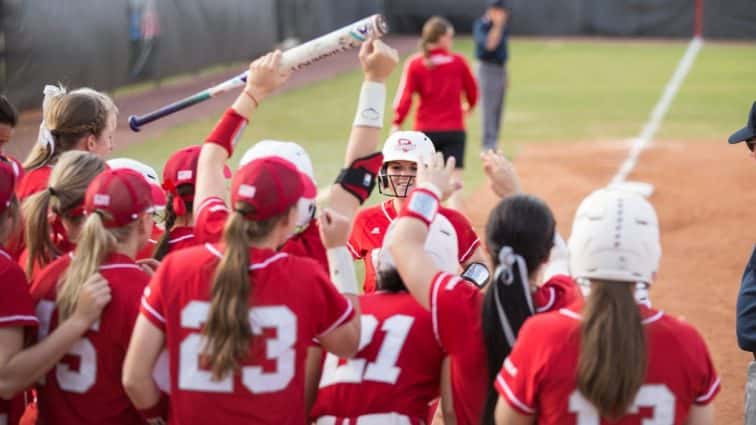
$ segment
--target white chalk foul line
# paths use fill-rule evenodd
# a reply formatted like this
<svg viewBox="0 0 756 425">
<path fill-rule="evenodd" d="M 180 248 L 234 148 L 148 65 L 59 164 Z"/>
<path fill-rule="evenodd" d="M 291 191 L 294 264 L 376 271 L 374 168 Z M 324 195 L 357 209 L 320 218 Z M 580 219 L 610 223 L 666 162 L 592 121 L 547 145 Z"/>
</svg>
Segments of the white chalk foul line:
<svg viewBox="0 0 756 425">
<path fill-rule="evenodd" d="M 623 182 L 636 166 L 640 154 L 653 139 L 680 87 L 692 67 L 696 57 L 703 44 L 702 37 L 694 37 L 691 41 L 684 55 L 681 59 L 672 77 L 665 87 L 663 94 L 655 106 L 639 137 L 635 139 L 627 157 L 612 180 L 610 184 L 614 184 Z"/>
</svg>

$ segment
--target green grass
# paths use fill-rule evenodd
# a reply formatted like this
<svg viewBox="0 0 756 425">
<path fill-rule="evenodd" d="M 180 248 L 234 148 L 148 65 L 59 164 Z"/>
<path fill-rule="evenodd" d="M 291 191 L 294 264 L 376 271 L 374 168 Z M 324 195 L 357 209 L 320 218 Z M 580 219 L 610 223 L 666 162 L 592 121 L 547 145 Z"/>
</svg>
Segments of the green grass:
<svg viewBox="0 0 756 425">
<path fill-rule="evenodd" d="M 511 42 L 510 83 L 501 140 L 506 153 L 514 157 L 522 144 L 545 142 L 611 140 L 631 138 L 638 135 L 687 46 L 686 42 L 630 42 L 518 39 Z M 321 186 L 330 182 L 340 166 L 354 111 L 361 75 L 357 70 L 313 85 L 285 93 L 265 101 L 245 133 L 236 152 L 242 152 L 254 142 L 266 138 L 295 141 L 306 147 L 316 165 L 316 178 Z M 705 44 L 692 71 L 673 104 L 657 138 L 682 140 L 695 139 L 718 139 L 744 124 L 748 108 L 756 92 L 756 80 L 753 71 L 756 67 L 756 45 Z M 209 117 L 167 131 L 158 138 L 120 150 L 115 154 L 143 160 L 159 170 L 170 153 L 181 146 L 201 142 L 218 118 Z M 480 119 L 477 109 L 467 120 L 468 132 L 466 186 L 469 194 L 484 180 L 475 160 L 479 151 Z M 470 39 L 460 38 L 454 48 L 471 58 L 472 46 Z M 398 69 L 388 82 L 389 108 L 399 77 Z M 392 116 L 388 108 L 386 129 Z M 413 119 L 409 117 L 404 128 L 409 128 Z M 228 103 L 232 103 L 233 95 L 227 95 Z"/>
</svg>

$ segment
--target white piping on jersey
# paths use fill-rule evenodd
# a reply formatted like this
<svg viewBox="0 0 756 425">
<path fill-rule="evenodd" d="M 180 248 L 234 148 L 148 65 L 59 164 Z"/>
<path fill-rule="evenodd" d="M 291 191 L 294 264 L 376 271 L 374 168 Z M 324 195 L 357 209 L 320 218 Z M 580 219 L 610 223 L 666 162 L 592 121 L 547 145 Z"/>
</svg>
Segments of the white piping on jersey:
<svg viewBox="0 0 756 425">
<path fill-rule="evenodd" d="M 188 239 L 194 238 L 196 236 L 193 234 L 190 234 L 186 235 L 169 240 L 168 243 L 172 244 L 175 243 Z"/>
<path fill-rule="evenodd" d="M 144 308 L 157 319 L 162 323 L 166 323 L 166 322 L 165 318 L 161 315 L 147 302 L 146 298 L 143 297 L 141 303 Z"/>
<path fill-rule="evenodd" d="M 504 391 L 507 398 L 514 404 L 523 411 L 533 415 L 536 412 L 535 409 L 528 406 L 517 398 L 509 387 L 504 379 L 499 375 L 497 375 L 497 382 L 501 387 Z"/>
<path fill-rule="evenodd" d="M 663 317 L 664 314 L 663 311 L 659 311 L 655 314 L 645 319 L 643 319 L 641 323 L 644 325 L 647 325 L 659 320 Z M 561 314 L 579 321 L 582 319 L 581 315 L 570 310 L 565 308 L 563 308 L 559 310 L 560 315 Z"/>
<path fill-rule="evenodd" d="M 329 333 L 338 327 L 341 326 L 346 319 L 353 310 L 353 306 L 350 300 L 347 299 L 348 306 L 345 312 L 329 327 L 315 338 L 319 338 Z"/>
<path fill-rule="evenodd" d="M 35 316 L 31 315 L 16 315 L 12 316 L 8 316 L 0 317 L 0 323 L 3 323 L 17 321 L 32 321 L 36 323 L 38 323 L 38 318 Z"/>
<path fill-rule="evenodd" d="M 663 316 L 663 312 L 662 311 L 658 311 L 655 315 L 652 316 L 642 320 L 642 324 L 645 325 L 652 323 L 658 320 Z"/>
<path fill-rule="evenodd" d="M 0 255 L 11 261 L 13 261 L 11 256 L 2 248 L 0 248 Z"/>
<path fill-rule="evenodd" d="M 555 303 L 556 299 L 556 292 L 554 288 L 550 287 L 549 289 L 548 287 L 549 293 L 549 301 L 542 307 L 536 307 L 536 311 L 537 313 L 541 313 L 547 311 L 552 308 Z"/>
<path fill-rule="evenodd" d="M 223 205 L 217 205 L 213 206 L 210 210 L 211 212 L 215 212 L 219 210 L 228 210 L 222 198 L 213 196 L 215 197 L 210 197 L 206 199 L 202 202 L 197 210 L 197 215 L 206 207 L 212 202 L 220 201 Z"/>
<path fill-rule="evenodd" d="M 432 283 L 431 307 L 432 319 L 432 325 L 435 339 L 439 346 L 443 349 L 438 328 L 438 317 L 437 304 L 439 288 L 443 279 L 448 275 L 442 272 Z"/>
<path fill-rule="evenodd" d="M 461 279 L 455 276 L 453 278 L 448 281 L 445 287 L 445 290 L 451 290 L 455 287 L 458 286 L 456 285 L 462 282 L 462 280 Z"/>
<path fill-rule="evenodd" d="M 115 264 L 110 264 L 102 265 L 97 269 L 101 270 L 124 269 L 133 269 L 140 270 L 141 272 L 142 268 L 138 265 L 134 264 L 121 263 L 117 263 Z"/>
<path fill-rule="evenodd" d="M 394 219 L 390 217 L 390 216 L 385 208 L 385 203 L 381 203 L 381 209 L 384 214 L 389 221 L 389 222 L 393 222 Z M 389 201 L 385 201 L 388 202 L 392 202 L 390 199 Z"/>
<path fill-rule="evenodd" d="M 261 269 L 266 267 L 272 263 L 278 260 L 288 257 L 288 254 L 284 253 L 278 253 L 259 263 L 252 264 L 249 266 L 249 270 L 254 270 Z M 223 254 L 210 244 L 206 242 L 205 248 L 217 257 L 222 259 Z"/>
<path fill-rule="evenodd" d="M 479 238 L 476 237 L 475 241 L 473 241 L 468 249 L 463 255 L 460 259 L 460 263 L 465 263 L 463 262 L 467 261 L 469 255 L 471 255 L 473 249 L 479 241 Z M 455 231 L 456 233 L 456 229 L 455 227 Z"/>
<path fill-rule="evenodd" d="M 358 258 L 362 258 L 357 252 L 351 244 L 352 243 L 348 242 L 346 244 L 347 249 L 349 250 L 353 257 Z"/>
<path fill-rule="evenodd" d="M 148 238 L 148 243 L 153 244 L 157 244 L 158 241 L 150 238 L 149 240 Z"/>
<path fill-rule="evenodd" d="M 711 398 L 718 387 L 719 387 L 720 383 L 720 379 L 718 376 L 717 378 L 708 391 L 708 392 L 703 395 L 699 397 L 694 400 L 698 403 L 701 403 L 706 402 Z"/>
<path fill-rule="evenodd" d="M 396 412 L 392 412 L 388 413 L 376 413 L 361 415 L 354 419 L 346 418 L 342 418 L 330 415 L 319 416 L 314 423 L 316 425 L 334 425 L 339 422 L 343 425 L 411 425 L 412 423 L 411 419 L 407 416 Z"/>
</svg>

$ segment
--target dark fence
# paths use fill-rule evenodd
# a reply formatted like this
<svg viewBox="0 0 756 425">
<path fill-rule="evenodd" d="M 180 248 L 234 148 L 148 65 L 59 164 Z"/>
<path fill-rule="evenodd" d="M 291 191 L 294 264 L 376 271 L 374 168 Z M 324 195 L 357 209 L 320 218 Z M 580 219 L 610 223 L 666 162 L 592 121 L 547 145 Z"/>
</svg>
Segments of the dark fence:
<svg viewBox="0 0 756 425">
<path fill-rule="evenodd" d="M 21 108 L 40 106 L 43 84 L 61 82 L 71 87 L 88 86 L 101 90 L 108 90 L 139 81 L 159 79 L 215 65 L 248 59 L 268 50 L 277 43 L 288 38 L 306 40 L 370 14 L 380 12 L 386 15 L 394 33 L 417 34 L 426 18 L 435 14 L 447 16 L 461 33 L 470 31 L 473 20 L 483 13 L 486 0 L 112 0 L 102 1 L 80 0 L 0 0 L 0 90 Z M 695 0 L 508 0 L 512 11 L 512 33 L 526 35 L 573 35 L 689 37 L 694 33 Z M 756 39 L 756 0 L 703 0 L 703 33 L 706 38 Z"/>
</svg>

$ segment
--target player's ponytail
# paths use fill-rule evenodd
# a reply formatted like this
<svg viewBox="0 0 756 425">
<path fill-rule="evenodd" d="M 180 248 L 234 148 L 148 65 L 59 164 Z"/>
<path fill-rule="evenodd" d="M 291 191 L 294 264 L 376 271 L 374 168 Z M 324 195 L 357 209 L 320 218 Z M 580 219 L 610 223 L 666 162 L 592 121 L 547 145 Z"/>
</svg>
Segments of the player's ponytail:
<svg viewBox="0 0 756 425">
<path fill-rule="evenodd" d="M 253 221 L 245 219 L 245 215 L 250 213 L 252 207 L 240 201 L 226 223 L 223 236 L 225 247 L 224 254 L 216 269 L 212 284 L 211 295 L 211 306 L 207 322 L 203 332 L 207 339 L 203 352 L 206 357 L 214 379 L 219 380 L 238 370 L 241 362 L 249 353 L 249 347 L 252 337 L 248 313 L 250 306 L 249 299 L 255 284 L 250 280 L 249 267 L 249 247 L 252 242 L 265 238 L 270 234 L 277 223 L 286 216 L 289 212 L 261 221 Z"/>
<path fill-rule="evenodd" d="M 139 221 L 133 222 L 121 227 L 111 228 L 106 228 L 103 222 L 103 216 L 104 212 L 99 211 L 91 213 L 87 216 L 80 234 L 75 252 L 70 264 L 57 288 L 57 302 L 59 318 L 61 322 L 70 316 L 75 310 L 80 290 L 87 279 L 96 272 L 105 260 L 108 254 L 114 251 L 118 242 L 124 242 L 137 228 Z"/>
<path fill-rule="evenodd" d="M 489 288 L 484 298 L 482 312 L 482 327 L 487 353 L 488 377 L 488 392 L 480 424 L 489 425 L 494 424 L 494 411 L 498 395 L 493 386 L 493 382 L 505 358 L 509 355 L 515 338 L 526 319 L 536 313 L 532 300 L 529 279 L 548 258 L 553 243 L 555 223 L 552 213 L 546 204 L 537 198 L 526 195 L 516 195 L 503 200 L 491 211 L 486 230 L 486 242 L 494 261 L 495 273 Z"/>
<path fill-rule="evenodd" d="M 432 16 L 423 24 L 421 39 L 419 43 L 419 48 L 423 55 L 425 65 L 430 68 L 434 66 L 430 60 L 430 51 L 432 46 L 439 42 L 440 38 L 453 28 L 450 22 L 444 18 L 439 16 Z"/>
<path fill-rule="evenodd" d="M 173 228 L 178 217 L 176 210 L 173 205 L 177 197 L 181 197 L 180 202 L 184 203 L 185 215 L 191 215 L 193 208 L 193 201 L 188 201 L 183 199 L 194 193 L 194 185 L 185 184 L 176 188 L 176 193 L 168 193 L 165 211 L 165 230 L 155 249 L 153 257 L 160 262 L 169 252 L 170 246 L 170 232 Z"/>
<path fill-rule="evenodd" d="M 597 410 L 601 417 L 614 420 L 625 414 L 632 403 L 645 378 L 647 363 L 646 341 L 641 316 L 634 297 L 634 283 L 600 281 L 592 280 L 591 291 L 584 309 L 581 330 L 581 343 L 577 375 L 577 388 L 582 394 Z"/>
<path fill-rule="evenodd" d="M 61 230 L 51 228 L 48 216 L 50 212 L 55 215 L 55 223 L 62 226 L 60 219 L 64 219 L 75 222 L 81 219 L 83 214 L 71 214 L 74 210 L 81 206 L 87 188 L 90 182 L 105 169 L 105 162 L 96 155 L 83 151 L 73 151 L 62 154 L 59 161 L 52 171 L 48 184 L 48 189 L 31 196 L 23 203 L 24 231 L 25 243 L 28 256 L 25 266 L 27 277 L 31 278 L 35 264 L 42 266 L 48 264 L 61 254 L 51 236 L 63 236 L 55 234 Z"/>
</svg>

